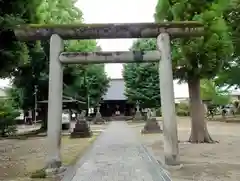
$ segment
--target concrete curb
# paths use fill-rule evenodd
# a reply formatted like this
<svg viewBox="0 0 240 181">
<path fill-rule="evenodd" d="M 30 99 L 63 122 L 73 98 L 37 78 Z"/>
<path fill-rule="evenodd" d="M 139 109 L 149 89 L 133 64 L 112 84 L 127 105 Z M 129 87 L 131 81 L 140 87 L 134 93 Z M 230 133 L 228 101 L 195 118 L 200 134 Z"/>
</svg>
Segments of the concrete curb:
<svg viewBox="0 0 240 181">
<path fill-rule="evenodd" d="M 161 163 L 160 165 L 158 161 L 154 156 L 154 155 L 151 150 L 150 150 L 147 148 L 142 144 L 141 145 L 140 151 L 141 149 L 144 153 L 144 154 L 148 156 L 148 161 L 145 161 L 148 163 L 149 171 L 152 175 L 153 177 L 153 181 L 160 181 L 159 179 L 160 177 L 162 181 L 172 181 L 170 177 L 170 175 L 168 171 L 164 169 L 163 165 Z M 150 161 L 151 163 L 148 162 Z"/>
</svg>

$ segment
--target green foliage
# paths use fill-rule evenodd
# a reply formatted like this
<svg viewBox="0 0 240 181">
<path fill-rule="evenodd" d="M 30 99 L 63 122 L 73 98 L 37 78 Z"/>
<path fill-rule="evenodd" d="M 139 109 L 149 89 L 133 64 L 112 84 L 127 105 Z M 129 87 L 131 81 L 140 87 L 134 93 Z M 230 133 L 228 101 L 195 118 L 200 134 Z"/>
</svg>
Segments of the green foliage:
<svg viewBox="0 0 240 181">
<path fill-rule="evenodd" d="M 87 102 L 87 96 L 89 96 L 90 101 L 90 105 L 94 106 L 99 103 L 99 102 L 101 98 L 107 91 L 107 89 L 109 85 L 109 80 L 106 75 L 104 69 L 104 65 L 69 65 L 65 67 L 64 72 L 64 83 L 67 85 L 64 90 L 64 94 L 68 96 L 75 97 L 78 99 L 82 100 Z M 67 51 L 80 52 L 87 52 L 94 51 L 100 48 L 96 46 L 96 42 L 91 40 L 76 40 L 74 41 L 68 41 L 66 49 Z"/>
<path fill-rule="evenodd" d="M 233 63 L 228 66 L 228 68 L 226 68 L 219 72 L 215 79 L 215 83 L 219 86 L 236 87 L 240 87 L 240 79 L 238 78 L 240 75 L 240 63 L 238 59 L 236 59 Z"/>
<path fill-rule="evenodd" d="M 20 113 L 16 111 L 13 107 L 12 102 L 8 100 L 4 100 L 0 99 L 0 134 L 2 137 L 10 135 L 16 132 L 16 125 L 15 118 L 19 116 L 20 114 Z"/>
<path fill-rule="evenodd" d="M 35 45 L 35 48 L 31 48 L 30 50 L 31 50 L 29 54 L 30 56 L 29 61 L 24 64 L 20 66 L 13 72 L 12 76 L 14 76 L 13 80 L 12 78 L 13 88 L 14 88 L 12 93 L 14 93 L 13 98 L 15 100 L 15 104 L 19 106 L 20 109 L 26 110 L 34 107 L 34 97 L 35 87 L 33 86 L 37 85 L 38 91 L 38 100 L 43 100 L 47 99 L 48 81 L 48 61 L 47 61 L 43 51 Z"/>
<path fill-rule="evenodd" d="M 16 109 L 18 109 L 22 107 L 23 101 L 23 93 L 21 88 L 17 88 L 13 86 L 14 87 L 9 88 L 6 90 L 7 96 L 11 99 L 12 103 L 12 106 Z"/>
<path fill-rule="evenodd" d="M 231 0 L 225 11 L 223 15 L 226 20 L 228 25 L 231 29 L 232 36 L 234 48 L 234 51 L 232 57 L 234 61 L 235 59 L 235 58 L 239 59 L 240 53 L 240 38 L 239 40 L 240 32 L 240 1 L 238 0 Z"/>
<path fill-rule="evenodd" d="M 132 64 L 125 64 L 124 67 L 123 72 L 123 76 L 125 83 L 125 94 L 130 102 L 134 102 L 139 101 L 142 107 L 156 107 L 160 105 L 160 94 L 159 85 L 158 64 L 156 63 L 134 63 Z M 131 49 L 139 51 L 154 50 L 156 49 L 156 40 L 152 39 L 143 39 L 135 41 Z"/>
<path fill-rule="evenodd" d="M 199 1 L 191 0 L 159 0 L 156 9 L 155 20 L 158 22 L 163 20 L 174 21 L 198 21 L 203 23 L 204 27 L 204 35 L 198 38 L 188 37 L 185 38 L 172 40 L 172 56 L 174 77 L 186 82 L 188 82 L 192 122 L 192 127 L 197 129 L 192 129 L 189 141 L 195 143 L 210 142 L 214 142 L 207 131 L 204 127 L 205 123 L 202 109 L 202 104 L 200 94 L 200 80 L 213 78 L 224 68 L 231 62 L 231 56 L 233 51 L 233 47 L 230 30 L 223 16 L 224 13 L 229 4 L 228 0 L 203 0 Z"/>
<path fill-rule="evenodd" d="M 134 42 L 132 46 L 131 50 L 140 51 L 147 51 L 156 50 L 157 48 L 156 43 L 156 39 L 139 39 L 135 41 Z"/>
<path fill-rule="evenodd" d="M 158 72 L 158 68 L 157 64 L 154 64 L 144 63 L 142 64 L 128 64 L 124 65 L 123 78 L 124 76 L 125 86 L 125 94 L 130 102 L 134 102 L 139 101 L 142 107 L 156 107 L 160 105 L 160 98 L 159 83 Z"/>
<path fill-rule="evenodd" d="M 35 12 L 38 17 L 41 24 L 68 24 L 80 22 L 81 23 L 83 19 L 82 18 L 82 14 L 81 10 L 76 7 L 75 4 L 76 1 L 70 0 L 42 0 L 40 6 L 39 6 L 37 11 Z"/>
<path fill-rule="evenodd" d="M 0 1 L 0 28 L 1 26 L 0 33 L 0 77 L 3 78 L 8 77 L 10 73 L 14 70 L 16 66 L 21 64 L 28 60 L 28 49 L 25 43 L 15 41 L 15 38 L 13 33 L 11 30 L 15 25 L 25 23 L 23 22 L 28 22 L 29 18 L 29 11 L 25 8 L 31 6 L 32 2 L 30 3 L 26 1 L 18 0 L 4 0 Z M 35 7 L 30 7 L 33 8 Z"/>
<path fill-rule="evenodd" d="M 109 86 L 109 80 L 106 75 L 104 70 L 104 66 L 102 65 L 87 65 L 89 66 L 84 66 L 78 67 L 80 68 L 75 71 L 76 78 L 73 83 L 69 86 L 65 87 L 64 91 L 65 95 L 72 96 L 76 95 L 74 96 L 78 99 L 85 101 L 87 101 L 87 94 L 89 97 L 90 101 L 90 105 L 94 106 L 99 103 L 100 100 L 102 96 L 106 93 Z"/>
<path fill-rule="evenodd" d="M 31 178 L 37 178 L 41 179 L 42 178 L 46 178 L 47 176 L 45 169 L 39 169 L 41 170 L 37 170 L 30 175 Z"/>
<path fill-rule="evenodd" d="M 180 103 L 176 105 L 176 114 L 179 116 L 189 116 L 190 115 L 190 111 L 189 104 L 185 103 Z"/>
<path fill-rule="evenodd" d="M 225 18 L 227 22 L 229 27 L 231 27 L 232 39 L 233 39 L 234 51 L 232 55 L 232 59 L 231 63 L 227 65 L 225 69 L 221 69 L 223 70 L 217 75 L 216 81 L 215 79 L 217 85 L 222 86 L 234 86 L 239 87 L 240 85 L 240 79 L 238 78 L 240 75 L 240 38 L 239 40 L 240 32 L 240 1 L 238 0 L 232 0 L 227 8 L 224 14 L 224 18 Z"/>
<path fill-rule="evenodd" d="M 224 8 L 227 4 L 226 0 L 198 1 L 187 0 L 181 1 L 177 1 L 159 0 L 159 1 L 156 7 L 156 12 L 155 17 L 156 21 L 162 21 L 163 19 L 181 21 L 189 21 L 193 20 L 203 22 L 206 34 L 202 37 L 197 38 L 193 38 L 177 39 L 173 41 L 173 48 L 172 57 L 175 70 L 175 77 L 185 80 L 191 79 L 195 77 L 198 78 L 205 78 L 214 77 L 216 74 L 222 67 L 226 63 L 228 63 L 230 57 L 233 49 L 228 27 L 223 17 Z"/>
<path fill-rule="evenodd" d="M 202 80 L 201 83 L 201 96 L 203 100 L 206 100 L 211 101 L 212 104 L 217 105 L 225 105 L 229 103 L 230 101 L 230 96 L 228 91 L 226 90 L 222 90 L 220 87 L 216 86 L 213 80 Z"/>
<path fill-rule="evenodd" d="M 15 102 L 16 100 L 16 105 L 25 110 L 34 108 L 34 101 L 35 84 L 37 87 L 37 100 L 44 100 L 48 99 L 48 84 L 49 58 L 49 41 L 45 41 L 43 42 L 39 42 L 32 44 L 28 44 L 29 56 L 30 58 L 23 64 L 19 66 L 13 73 L 13 84 L 16 89 L 13 93 Z M 59 0 L 55 1 L 51 0 L 42 0 L 38 5 L 31 22 L 37 24 L 61 24 L 82 23 L 82 13 L 79 9 L 75 7 L 75 1 L 69 0 Z M 86 67 L 79 65 L 68 65 L 64 67 L 64 73 L 63 77 L 64 85 L 64 93 L 69 96 L 79 98 L 83 97 L 86 98 L 86 85 L 83 85 L 84 80 L 83 71 Z M 89 85 L 90 93 L 93 102 L 106 92 L 106 89 L 108 84 L 108 80 L 101 65 L 88 66 L 86 71 L 87 75 L 87 81 Z M 93 51 L 97 48 L 100 49 L 96 45 L 96 41 L 92 40 L 75 40 L 71 41 L 65 41 L 65 51 L 75 51 L 86 52 Z"/>
</svg>

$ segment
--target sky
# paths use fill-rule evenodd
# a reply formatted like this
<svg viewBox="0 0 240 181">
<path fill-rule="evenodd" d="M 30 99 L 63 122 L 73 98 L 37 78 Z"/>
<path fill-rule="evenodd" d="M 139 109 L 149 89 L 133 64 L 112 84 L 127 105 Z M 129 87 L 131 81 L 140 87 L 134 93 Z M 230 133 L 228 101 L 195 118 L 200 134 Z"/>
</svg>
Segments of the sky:
<svg viewBox="0 0 240 181">
<path fill-rule="evenodd" d="M 158 0 L 100 0 L 102 1 L 96 0 L 78 0 L 76 5 L 82 10 L 84 19 L 84 23 L 126 23 L 149 22 L 153 22 L 154 20 L 153 15 L 155 11 L 155 7 Z M 102 39 L 103 40 L 97 40 L 103 51 L 127 51 L 131 46 L 133 42 L 133 39 L 122 39 L 106 40 Z M 122 78 L 122 64 L 105 64 L 105 70 L 108 76 L 112 78 Z M 188 97 L 188 88 L 187 84 L 178 84 L 177 81 L 174 81 L 175 98 Z"/>
<path fill-rule="evenodd" d="M 153 22 L 154 20 L 153 15 L 157 1 L 158 0 L 100 0 L 102 1 L 96 0 L 78 0 L 76 6 L 82 10 L 85 23 L 126 23 L 149 22 Z M 104 40 L 104 39 L 98 41 L 103 51 L 125 51 L 129 50 L 130 46 L 132 45 L 133 39 L 124 39 Z M 121 78 L 122 76 L 121 72 L 122 72 L 122 64 L 106 64 L 105 69 L 108 75 L 112 78 Z"/>
<path fill-rule="evenodd" d="M 84 23 L 127 23 L 148 22 L 153 22 L 154 20 L 153 16 L 157 0 L 96 0 L 78 0 L 76 6 L 80 8 L 83 13 Z M 116 39 L 108 40 L 100 39 L 102 40 L 97 40 L 103 51 L 127 51 L 131 46 L 133 42 L 133 39 Z M 122 64 L 105 64 L 105 70 L 110 78 L 122 78 Z M 175 97 L 188 97 L 188 88 L 186 84 L 180 84 L 182 85 L 177 84 L 177 81 L 174 81 Z M 0 80 L 0 88 L 9 84 L 9 80 Z"/>
</svg>

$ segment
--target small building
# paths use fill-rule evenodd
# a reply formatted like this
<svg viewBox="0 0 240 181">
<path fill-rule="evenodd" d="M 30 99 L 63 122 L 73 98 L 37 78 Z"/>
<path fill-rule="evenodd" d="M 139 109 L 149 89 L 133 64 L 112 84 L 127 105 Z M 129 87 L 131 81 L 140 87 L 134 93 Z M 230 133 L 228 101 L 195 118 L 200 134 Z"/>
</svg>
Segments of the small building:
<svg viewBox="0 0 240 181">
<path fill-rule="evenodd" d="M 125 93 L 125 85 L 124 80 L 125 79 L 121 78 L 110 79 L 110 85 L 107 92 L 103 97 L 101 105 L 100 111 L 103 116 L 109 116 L 116 115 L 116 111 L 119 111 L 121 115 L 123 115 L 128 116 L 133 114 L 135 107 L 135 105 L 128 102 L 126 97 L 124 93 Z M 174 89 L 175 103 L 178 104 L 184 102 L 182 103 L 187 103 L 189 102 L 188 89 L 188 85 L 185 83 L 180 84 L 179 85 L 178 80 L 174 80 Z"/>
<path fill-rule="evenodd" d="M 81 110 L 86 108 L 86 103 L 84 101 L 80 101 L 72 98 L 70 97 L 63 96 L 62 104 L 63 104 L 62 108 L 64 113 L 65 112 L 68 111 L 70 114 L 72 120 L 72 115 L 73 113 L 77 113 Z M 41 100 L 43 101 L 38 101 L 38 119 L 41 120 L 45 121 L 47 120 L 48 104 L 48 100 Z"/>
<path fill-rule="evenodd" d="M 123 79 L 121 78 L 117 78 L 119 79 L 111 79 L 109 84 L 110 84 L 107 92 L 103 97 L 103 102 L 102 100 L 100 111 L 103 117 L 104 116 L 112 116 L 123 115 L 128 116 L 132 114 L 131 112 L 134 107 L 134 104 L 128 103 L 127 98 L 124 93 L 125 91 L 125 84 Z"/>
</svg>

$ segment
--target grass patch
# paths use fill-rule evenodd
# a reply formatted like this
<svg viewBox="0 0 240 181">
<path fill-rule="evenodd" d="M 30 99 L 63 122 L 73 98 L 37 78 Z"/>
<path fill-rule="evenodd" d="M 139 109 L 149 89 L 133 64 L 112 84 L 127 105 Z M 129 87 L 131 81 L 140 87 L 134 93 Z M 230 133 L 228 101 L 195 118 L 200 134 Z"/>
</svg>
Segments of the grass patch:
<svg viewBox="0 0 240 181">
<path fill-rule="evenodd" d="M 62 139 L 63 147 L 61 151 L 62 159 L 62 163 L 67 166 L 70 165 L 75 164 L 78 159 L 84 154 L 86 150 L 96 139 L 99 134 L 99 133 L 94 135 L 90 138 L 86 138 L 72 139 L 69 137 L 63 137 Z"/>
<path fill-rule="evenodd" d="M 39 169 L 41 170 L 37 170 L 31 174 L 30 178 L 46 178 L 47 176 L 46 171 L 45 173 L 45 169 Z"/>
<path fill-rule="evenodd" d="M 11 181 L 30 181 L 35 180 L 48 181 L 52 179 L 48 178 L 44 178 L 46 177 L 44 170 L 41 168 L 44 168 L 47 154 L 47 141 L 46 137 L 37 137 L 31 138 L 25 140 L 21 140 L 11 139 L 0 140 L 0 180 Z M 89 138 L 70 139 L 69 136 L 62 136 L 61 154 L 62 158 L 63 165 L 66 166 L 74 164 L 85 152 L 87 148 L 91 145 L 100 133 L 98 133 Z M 35 179 L 40 178 L 42 179 Z"/>
</svg>

